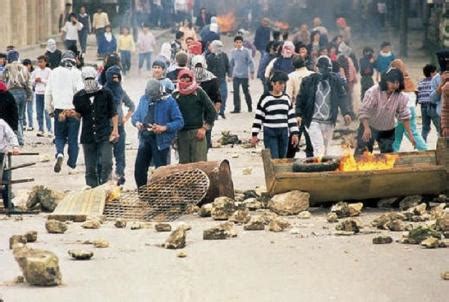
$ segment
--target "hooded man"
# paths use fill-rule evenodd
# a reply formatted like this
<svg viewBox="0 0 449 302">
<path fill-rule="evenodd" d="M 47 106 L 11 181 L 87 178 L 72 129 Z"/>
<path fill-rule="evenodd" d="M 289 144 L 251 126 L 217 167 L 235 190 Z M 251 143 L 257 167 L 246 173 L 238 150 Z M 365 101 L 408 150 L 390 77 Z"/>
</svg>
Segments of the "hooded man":
<svg viewBox="0 0 449 302">
<path fill-rule="evenodd" d="M 225 118 L 226 103 L 228 95 L 228 90 L 227 85 L 226 76 L 231 76 L 229 59 L 226 53 L 222 51 L 223 49 L 223 43 L 218 40 L 214 40 L 210 45 L 210 53 L 206 57 L 206 61 L 208 70 L 214 74 L 217 78 L 219 83 L 219 88 L 221 100 L 221 106 L 219 114 L 224 120 Z"/>
<path fill-rule="evenodd" d="M 30 72 L 28 70 L 24 65 L 19 62 L 19 53 L 14 49 L 8 51 L 7 56 L 8 63 L 6 66 L 3 76 L 9 92 L 15 99 L 18 111 L 18 122 L 17 137 L 20 145 L 24 146 L 24 139 L 23 132 L 26 102 L 31 102 L 33 95 Z"/>
<path fill-rule="evenodd" d="M 115 173 L 118 180 L 118 185 L 123 185 L 125 182 L 125 173 L 126 161 L 125 157 L 126 135 L 125 126 L 135 110 L 135 106 L 122 86 L 121 81 L 122 83 L 121 69 L 117 66 L 111 66 L 106 72 L 106 83 L 105 87 L 111 91 L 116 111 L 118 115 L 118 128 L 119 138 L 117 142 L 113 144 L 113 152 L 115 160 Z M 123 111 L 123 105 L 125 105 L 128 109 L 126 116 Z"/>
<path fill-rule="evenodd" d="M 342 114 L 347 125 L 352 121 L 351 117 L 352 113 L 350 107 L 349 100 L 342 81 L 335 73 L 331 72 L 332 68 L 332 63 L 329 57 L 325 56 L 318 57 L 317 66 L 318 72 L 303 79 L 296 103 L 296 114 L 298 118 L 298 124 L 303 125 L 310 137 L 314 156 L 324 156 L 328 154 L 328 146 L 332 138 L 339 110 Z"/>
<path fill-rule="evenodd" d="M 62 57 L 60 66 L 51 71 L 46 87 L 45 94 L 45 107 L 50 116 L 54 116 L 54 125 L 55 145 L 56 149 L 54 171 L 60 173 L 64 157 L 64 149 L 66 144 L 68 144 L 68 158 L 67 165 L 73 170 L 68 173 L 75 173 L 75 171 L 79 149 L 78 144 L 78 136 L 80 124 L 79 120 L 75 117 L 76 113 L 73 104 L 73 98 L 76 93 L 84 87 L 81 75 L 81 71 L 75 67 L 76 62 L 74 54 L 70 51 L 66 51 Z"/>
<path fill-rule="evenodd" d="M 193 57 L 191 62 L 195 77 L 200 86 L 206 93 L 214 104 L 216 111 L 219 112 L 221 108 L 222 101 L 219 87 L 219 83 L 218 79 L 214 74 L 207 70 L 207 66 L 206 59 L 201 55 Z M 212 142 L 211 137 L 212 127 L 206 131 L 207 144 L 208 148 L 212 148 Z"/>
<path fill-rule="evenodd" d="M 182 164 L 203 161 L 207 161 L 207 149 L 206 134 L 207 130 L 211 129 L 216 118 L 216 111 L 212 102 L 206 93 L 198 84 L 193 73 L 189 70 L 181 70 L 178 76 L 177 90 L 172 94 L 177 102 L 184 119 L 184 126 L 178 134 L 177 141 L 179 156 L 179 162 Z"/>
<path fill-rule="evenodd" d="M 80 141 L 83 147 L 86 168 L 85 175 L 86 185 L 93 188 L 105 183 L 110 179 L 112 170 L 112 143 L 116 143 L 119 139 L 118 124 L 118 116 L 114 102 L 114 98 L 110 90 L 101 87 L 96 80 L 97 74 L 95 68 L 88 66 L 83 68 L 82 73 L 84 88 L 75 94 L 73 101 L 77 117 L 80 117 L 83 121 Z"/>
<path fill-rule="evenodd" d="M 137 109 L 132 116 L 132 124 L 139 130 L 139 145 L 135 165 L 134 174 L 137 187 L 139 188 L 147 184 L 148 176 L 148 169 L 152 161 L 156 168 L 167 165 L 168 156 L 171 144 L 174 140 L 178 131 L 184 126 L 184 121 L 178 106 L 173 97 L 163 92 L 163 88 L 160 82 L 156 79 L 152 79 L 147 82 L 145 91 L 145 95 L 141 97 Z"/>
<path fill-rule="evenodd" d="M 48 67 L 53 70 L 54 69 L 60 65 L 61 60 L 62 56 L 62 52 L 58 49 L 57 48 L 56 41 L 53 39 L 49 39 L 47 42 L 47 46 L 45 56 L 47 57 Z"/>
</svg>

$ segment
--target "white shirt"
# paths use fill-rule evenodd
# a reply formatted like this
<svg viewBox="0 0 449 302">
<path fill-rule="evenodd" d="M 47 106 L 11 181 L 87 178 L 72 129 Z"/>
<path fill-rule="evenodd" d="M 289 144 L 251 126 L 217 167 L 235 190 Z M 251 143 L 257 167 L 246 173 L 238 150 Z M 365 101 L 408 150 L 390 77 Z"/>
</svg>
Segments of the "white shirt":
<svg viewBox="0 0 449 302">
<path fill-rule="evenodd" d="M 45 94 L 46 86 L 48 80 L 51 72 L 51 69 L 47 67 L 43 69 L 42 69 L 38 67 L 32 72 L 31 77 L 31 79 L 32 83 L 35 88 L 35 93 L 38 95 L 43 95 Z M 40 82 L 36 82 L 36 78 L 40 78 Z"/>
<path fill-rule="evenodd" d="M 73 98 L 75 93 L 84 88 L 81 76 L 81 71 L 75 67 L 69 68 L 60 66 L 51 71 L 47 84 L 45 94 L 45 109 L 50 113 L 54 112 L 55 109 L 73 109 Z"/>
<path fill-rule="evenodd" d="M 14 147 L 18 147 L 19 146 L 17 138 L 15 134 L 8 124 L 2 119 L 0 119 L 0 153 L 5 153 L 7 152 Z"/>
<path fill-rule="evenodd" d="M 74 25 L 73 26 L 72 22 L 67 21 L 62 29 L 66 34 L 65 36 L 65 40 L 74 40 L 78 41 L 78 31 L 80 31 L 82 29 L 83 25 L 79 22 L 78 22 Z"/>
</svg>

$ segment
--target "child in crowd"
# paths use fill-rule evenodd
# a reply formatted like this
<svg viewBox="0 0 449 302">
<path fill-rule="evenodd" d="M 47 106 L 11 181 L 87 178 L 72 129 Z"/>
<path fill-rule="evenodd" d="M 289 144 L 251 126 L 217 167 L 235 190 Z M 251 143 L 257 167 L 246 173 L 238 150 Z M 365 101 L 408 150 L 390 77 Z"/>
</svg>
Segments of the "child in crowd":
<svg viewBox="0 0 449 302">
<path fill-rule="evenodd" d="M 259 140 L 258 135 L 263 125 L 264 137 L 264 146 L 271 151 L 272 158 L 286 158 L 289 141 L 289 134 L 291 134 L 291 143 L 295 148 L 298 144 L 298 135 L 299 131 L 292 103 L 289 96 L 284 93 L 286 84 L 289 78 L 287 74 L 283 72 L 275 72 L 270 80 L 272 89 L 269 93 L 262 95 L 257 105 L 256 114 L 252 129 L 252 144 L 256 145 Z"/>
<path fill-rule="evenodd" d="M 159 81 L 165 93 L 171 94 L 175 89 L 175 85 L 173 83 L 170 79 L 166 77 L 166 70 L 167 68 L 166 63 L 160 60 L 155 60 L 152 65 L 152 78 Z"/>
<path fill-rule="evenodd" d="M 363 100 L 366 91 L 373 86 L 374 86 L 374 79 L 373 81 L 374 70 L 375 66 L 374 65 L 375 62 L 374 51 L 373 49 L 369 47 L 365 47 L 363 50 L 363 56 L 360 60 L 361 87 L 361 100 Z"/>
<path fill-rule="evenodd" d="M 121 28 L 121 33 L 118 39 L 118 50 L 120 54 L 123 71 L 124 76 L 125 75 L 130 71 L 131 63 L 131 53 L 135 51 L 135 45 L 133 37 L 129 32 L 129 27 L 125 26 Z"/>
<path fill-rule="evenodd" d="M 26 110 L 24 114 L 26 114 L 27 115 L 23 117 L 23 126 L 27 128 L 25 129 L 28 131 L 33 131 L 34 129 L 33 116 L 33 112 L 34 98 L 32 97 L 26 101 Z M 34 68 L 30 59 L 23 59 L 22 63 L 27 69 L 30 75 L 34 70 Z"/>
<path fill-rule="evenodd" d="M 105 28 L 105 33 L 101 37 L 100 41 L 99 42 L 99 47 L 100 57 L 104 57 L 117 51 L 117 41 L 113 33 L 112 32 L 112 27 L 108 24 Z"/>
<path fill-rule="evenodd" d="M 440 120 L 439 116 L 437 112 L 437 104 L 434 102 L 432 102 L 430 96 L 432 92 L 432 86 L 431 84 L 433 76 L 435 76 L 436 72 L 436 66 L 429 64 L 423 67 L 423 74 L 426 77 L 419 81 L 417 91 L 417 100 L 421 107 L 422 123 L 422 135 L 423 139 L 427 142 L 427 137 L 431 129 L 431 121 L 439 134 L 440 132 Z"/>
<path fill-rule="evenodd" d="M 48 137 L 52 137 L 52 122 L 48 112 L 45 109 L 45 95 L 46 85 L 50 75 L 51 70 L 47 65 L 48 61 L 46 56 L 39 56 L 37 59 L 38 63 L 37 64 L 38 67 L 32 72 L 31 77 L 32 84 L 34 88 L 35 94 L 36 106 L 36 110 L 38 125 L 39 129 L 37 135 L 39 137 L 44 137 L 44 117 L 46 122 L 47 133 Z"/>
<path fill-rule="evenodd" d="M 377 72 L 376 79 L 378 83 L 380 80 L 380 75 L 388 70 L 392 61 L 396 58 L 392 51 L 391 44 L 390 42 L 383 42 L 380 47 L 380 51 L 375 62 L 375 68 Z"/>
</svg>

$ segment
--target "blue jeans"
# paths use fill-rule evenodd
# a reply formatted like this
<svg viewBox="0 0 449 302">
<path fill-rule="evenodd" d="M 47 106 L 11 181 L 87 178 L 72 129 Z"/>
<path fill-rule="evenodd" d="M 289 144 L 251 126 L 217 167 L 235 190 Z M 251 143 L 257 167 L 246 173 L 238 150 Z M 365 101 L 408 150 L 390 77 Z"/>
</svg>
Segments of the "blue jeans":
<svg viewBox="0 0 449 302">
<path fill-rule="evenodd" d="M 51 119 L 48 113 L 45 109 L 44 95 L 42 95 L 36 94 L 36 111 L 39 130 L 39 131 L 43 132 L 44 130 L 44 113 L 45 115 L 45 121 L 48 133 L 49 132 L 50 133 L 54 132 L 52 130 L 52 124 Z"/>
<path fill-rule="evenodd" d="M 412 133 L 413 136 L 416 143 L 416 149 L 419 151 L 424 151 L 428 149 L 428 147 L 425 141 L 421 135 L 417 130 L 416 123 L 416 108 L 414 107 L 409 107 L 409 108 L 411 112 L 410 125 Z M 405 128 L 402 122 L 399 122 L 395 129 L 395 139 L 393 144 L 393 148 L 394 152 L 399 152 L 401 144 L 404 135 L 404 133 L 408 139 L 408 134 L 405 130 Z"/>
<path fill-rule="evenodd" d="M 264 127 L 264 145 L 266 149 L 270 149 L 271 153 L 273 159 L 285 158 L 287 154 L 289 138 L 288 128 L 272 128 Z"/>
<path fill-rule="evenodd" d="M 104 36 L 105 30 L 104 28 L 99 28 L 95 29 L 96 38 L 97 48 L 97 54 L 99 54 L 99 50 L 100 50 L 99 48 L 100 42 L 103 36 Z"/>
<path fill-rule="evenodd" d="M 234 107 L 234 111 L 236 112 L 240 112 L 241 108 L 240 87 L 241 85 L 244 94 L 246 103 L 248 108 L 248 111 L 252 112 L 252 101 L 251 96 L 249 90 L 249 79 L 247 78 L 235 78 L 234 76 L 233 81 L 233 85 Z"/>
<path fill-rule="evenodd" d="M 68 118 L 62 122 L 58 120 L 58 114 L 63 111 L 56 108 L 55 113 L 54 124 L 56 153 L 55 157 L 59 154 L 64 154 L 64 149 L 66 144 L 68 144 L 68 158 L 67 165 L 72 168 L 76 167 L 79 149 L 78 142 L 78 136 L 80 125 L 80 121 L 74 118 Z"/>
<path fill-rule="evenodd" d="M 437 112 L 436 106 L 437 105 L 429 103 L 425 103 L 427 104 L 421 104 L 422 124 L 422 131 L 421 133 L 423 138 L 427 143 L 427 139 L 429 132 L 430 134 L 431 126 L 431 122 L 432 122 L 438 134 L 440 133 L 440 118 Z"/>
<path fill-rule="evenodd" d="M 136 183 L 138 189 L 142 186 L 147 184 L 148 174 L 148 169 L 152 161 L 156 168 L 167 165 L 168 152 L 171 150 L 169 148 L 162 150 L 158 150 L 155 136 L 149 136 L 145 138 L 140 138 L 139 142 L 139 146 L 136 158 L 134 174 Z"/>
<path fill-rule="evenodd" d="M 124 177 L 125 175 L 126 160 L 125 156 L 126 138 L 126 134 L 125 129 L 123 125 L 119 125 L 118 127 L 119 133 L 119 140 L 117 143 L 113 144 L 113 152 L 115 160 L 115 171 L 116 175 L 120 177 Z"/>
<path fill-rule="evenodd" d="M 129 72 L 131 65 L 131 52 L 129 51 L 120 50 L 121 62 L 123 69 L 123 73 L 126 74 Z"/>
<path fill-rule="evenodd" d="M 226 104 L 228 95 L 228 91 L 226 78 L 222 78 L 224 79 L 219 79 L 219 90 L 221 98 L 222 101 L 220 110 L 220 114 L 224 114 L 226 109 Z"/>
<path fill-rule="evenodd" d="M 151 52 L 147 52 L 145 53 L 139 53 L 139 60 L 138 64 L 139 70 L 142 69 L 143 66 L 145 61 L 146 61 L 146 67 L 147 71 L 151 70 L 151 58 L 152 54 Z"/>
<path fill-rule="evenodd" d="M 88 33 L 87 29 L 82 29 L 82 30 L 78 32 L 79 40 L 81 48 L 81 50 L 84 54 L 86 51 L 87 43 Z"/>
<path fill-rule="evenodd" d="M 12 89 L 8 91 L 13 95 L 17 106 L 18 112 L 18 128 L 17 135 L 19 144 L 22 146 L 24 145 L 24 138 L 23 134 L 24 118 L 25 114 L 26 100 L 27 98 L 25 89 L 19 88 L 21 89 Z"/>
<path fill-rule="evenodd" d="M 24 117 L 24 126 L 28 126 L 30 128 L 34 128 L 33 115 L 34 112 L 33 107 L 33 98 L 31 101 L 27 101 L 26 104 L 26 117 Z M 26 119 L 27 117 L 27 121 Z"/>
</svg>

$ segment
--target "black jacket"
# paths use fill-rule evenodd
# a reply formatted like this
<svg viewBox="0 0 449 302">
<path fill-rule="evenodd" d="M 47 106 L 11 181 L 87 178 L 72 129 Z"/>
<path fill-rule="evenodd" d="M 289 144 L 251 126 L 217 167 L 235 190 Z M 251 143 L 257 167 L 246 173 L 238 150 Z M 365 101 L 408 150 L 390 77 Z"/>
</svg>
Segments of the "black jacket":
<svg viewBox="0 0 449 302">
<path fill-rule="evenodd" d="M 221 95 L 219 89 L 219 83 L 217 78 L 213 78 L 212 80 L 206 81 L 200 83 L 201 88 L 204 90 L 214 104 L 222 102 L 221 97 Z"/>
<path fill-rule="evenodd" d="M 303 79 L 301 85 L 300 92 L 297 97 L 296 104 L 296 115 L 302 118 L 306 127 L 310 126 L 314 114 L 315 106 L 315 97 L 318 85 L 323 76 L 319 73 L 315 73 Z M 349 103 L 349 99 L 345 89 L 343 81 L 334 73 L 331 73 L 328 79 L 331 90 L 331 122 L 335 125 L 337 118 L 339 108 L 343 116 L 348 114 L 352 116 L 351 107 Z"/>
<path fill-rule="evenodd" d="M 208 70 L 214 74 L 217 78 L 222 79 L 226 79 L 226 75 L 230 75 L 231 74 L 230 70 L 230 66 L 229 59 L 226 53 L 222 52 L 218 54 L 215 54 L 211 53 L 207 55 L 206 60 L 208 68 Z"/>
<path fill-rule="evenodd" d="M 111 119 L 117 114 L 114 103 L 112 93 L 107 89 L 102 89 L 93 93 L 87 93 L 84 89 L 75 94 L 73 102 L 75 109 L 81 116 L 83 120 L 81 136 L 80 142 L 83 144 L 89 144 L 91 143 L 108 141 L 112 130 L 112 123 Z M 93 97 L 93 102 L 91 103 L 90 97 Z"/>
<path fill-rule="evenodd" d="M 1 92 L 0 95 L 0 119 L 2 119 L 11 127 L 13 131 L 17 131 L 18 129 L 18 110 L 17 105 L 13 96 L 10 92 L 6 91 L 7 92 Z"/>
<path fill-rule="evenodd" d="M 48 63 L 49 64 L 47 64 L 50 69 L 54 69 L 60 65 L 61 60 L 62 56 L 62 52 L 58 49 L 54 52 L 52 53 L 48 51 L 45 54 L 46 58 L 47 56 Z"/>
</svg>

